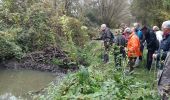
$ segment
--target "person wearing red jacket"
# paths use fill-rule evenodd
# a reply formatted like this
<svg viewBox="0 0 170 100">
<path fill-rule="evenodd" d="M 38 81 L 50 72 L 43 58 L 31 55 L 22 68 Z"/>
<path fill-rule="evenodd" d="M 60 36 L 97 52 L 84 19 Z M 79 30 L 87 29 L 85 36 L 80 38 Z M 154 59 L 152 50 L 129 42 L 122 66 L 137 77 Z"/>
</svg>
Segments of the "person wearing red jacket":
<svg viewBox="0 0 170 100">
<path fill-rule="evenodd" d="M 140 41 L 138 37 L 130 28 L 126 28 L 125 30 L 126 31 L 124 32 L 129 34 L 127 45 L 127 53 L 129 61 L 128 64 L 129 69 L 130 67 L 129 72 L 130 72 L 134 70 L 134 68 L 135 62 L 137 57 L 141 56 L 140 45 Z"/>
</svg>

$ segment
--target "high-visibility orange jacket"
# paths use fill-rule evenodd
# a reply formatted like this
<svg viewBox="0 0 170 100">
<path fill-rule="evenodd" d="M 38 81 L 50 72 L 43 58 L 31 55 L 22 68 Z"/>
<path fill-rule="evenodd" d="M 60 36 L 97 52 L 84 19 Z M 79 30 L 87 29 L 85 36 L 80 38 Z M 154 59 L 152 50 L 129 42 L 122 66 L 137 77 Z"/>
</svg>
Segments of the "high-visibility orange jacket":
<svg viewBox="0 0 170 100">
<path fill-rule="evenodd" d="M 137 35 L 133 32 L 133 33 L 130 34 L 128 40 L 127 46 L 128 52 L 128 57 L 137 57 L 141 56 L 140 47 L 140 41 Z"/>
</svg>

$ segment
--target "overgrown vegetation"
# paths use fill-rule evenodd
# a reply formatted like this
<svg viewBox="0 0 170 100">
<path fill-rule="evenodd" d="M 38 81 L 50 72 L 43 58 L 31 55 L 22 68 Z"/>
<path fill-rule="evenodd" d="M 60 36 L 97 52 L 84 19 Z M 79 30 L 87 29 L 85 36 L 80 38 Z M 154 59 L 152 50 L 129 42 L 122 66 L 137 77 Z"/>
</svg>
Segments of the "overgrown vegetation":
<svg viewBox="0 0 170 100">
<path fill-rule="evenodd" d="M 77 19 L 72 17 L 66 16 L 63 14 L 59 15 L 52 10 L 54 10 L 48 2 L 32 1 L 26 2 L 28 1 L 22 1 L 22 2 L 15 0 L 3 0 L 0 9 L 0 14 L 1 12 L 0 19 L 1 19 L 0 24 L 1 33 L 0 39 L 1 37 L 0 44 L 1 49 L 0 52 L 0 58 L 3 60 L 15 57 L 19 59 L 22 58 L 23 54 L 30 52 L 36 51 L 40 51 L 48 46 L 57 47 L 66 52 L 69 58 L 72 62 L 78 62 L 79 59 L 77 54 L 82 50 L 78 49 L 82 49 L 89 38 L 89 29 L 85 26 L 83 24 L 80 20 Z"/>
<path fill-rule="evenodd" d="M 120 56 L 122 60 L 122 65 L 124 66 L 119 67 L 115 67 L 114 64 L 114 57 L 112 53 L 113 52 L 118 52 L 113 50 L 110 54 L 110 58 L 111 56 L 110 62 L 106 64 L 103 63 L 101 59 L 101 53 L 103 49 L 102 50 L 100 44 L 94 41 L 87 45 L 86 50 L 86 54 L 89 55 L 87 59 L 89 59 L 90 65 L 89 67 L 81 66 L 79 71 L 75 73 L 71 73 L 57 86 L 55 86 L 55 84 L 50 86 L 48 90 L 48 94 L 39 97 L 43 100 L 49 99 L 54 100 L 65 100 L 69 99 L 76 100 L 78 99 L 83 100 L 106 100 L 110 99 L 121 100 L 159 100 L 159 95 L 158 97 L 156 90 L 151 86 L 153 86 L 152 81 L 156 80 L 153 77 L 149 80 L 146 79 L 145 81 L 141 80 L 141 78 L 137 77 L 136 78 L 134 73 L 134 75 L 130 75 L 126 73 L 125 72 L 126 68 L 125 65 L 126 61 Z M 147 74 L 150 76 L 148 73 L 144 73 Z"/>
</svg>

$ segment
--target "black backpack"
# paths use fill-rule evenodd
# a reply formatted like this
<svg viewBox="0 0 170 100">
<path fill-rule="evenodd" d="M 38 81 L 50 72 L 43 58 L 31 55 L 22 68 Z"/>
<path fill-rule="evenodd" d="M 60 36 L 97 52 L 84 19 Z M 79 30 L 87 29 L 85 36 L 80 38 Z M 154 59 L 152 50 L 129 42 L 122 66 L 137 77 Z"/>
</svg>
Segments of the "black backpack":
<svg viewBox="0 0 170 100">
<path fill-rule="evenodd" d="M 113 42 L 114 38 L 114 37 L 113 33 L 109 30 L 108 29 L 105 33 L 104 31 L 104 38 L 103 36 L 104 40 L 108 41 L 109 39 L 109 42 Z"/>
</svg>

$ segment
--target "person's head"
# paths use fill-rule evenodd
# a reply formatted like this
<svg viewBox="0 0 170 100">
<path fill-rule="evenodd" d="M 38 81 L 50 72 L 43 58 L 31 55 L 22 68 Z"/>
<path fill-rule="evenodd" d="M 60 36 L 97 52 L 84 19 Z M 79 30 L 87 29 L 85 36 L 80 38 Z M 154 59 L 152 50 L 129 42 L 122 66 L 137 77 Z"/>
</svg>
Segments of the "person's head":
<svg viewBox="0 0 170 100">
<path fill-rule="evenodd" d="M 116 31 L 119 33 L 117 34 L 121 34 L 121 30 Z"/>
<path fill-rule="evenodd" d="M 140 26 L 139 23 L 134 23 L 134 27 L 135 29 L 139 29 Z"/>
<path fill-rule="evenodd" d="M 148 32 L 147 33 L 148 27 L 144 25 L 141 29 L 141 30 L 143 34 L 147 34 Z"/>
<path fill-rule="evenodd" d="M 119 32 L 115 31 L 115 35 L 118 35 L 118 33 Z"/>
<path fill-rule="evenodd" d="M 132 31 L 128 26 L 124 31 L 124 33 L 131 34 L 132 32 Z"/>
<path fill-rule="evenodd" d="M 166 21 L 165 20 L 162 24 L 162 27 L 163 35 L 166 36 L 170 34 L 170 20 Z"/>
<path fill-rule="evenodd" d="M 159 31 L 159 27 L 157 26 L 153 26 L 153 31 Z"/>
<path fill-rule="evenodd" d="M 106 24 L 102 24 L 101 26 L 101 30 L 104 31 L 106 28 Z"/>
</svg>

